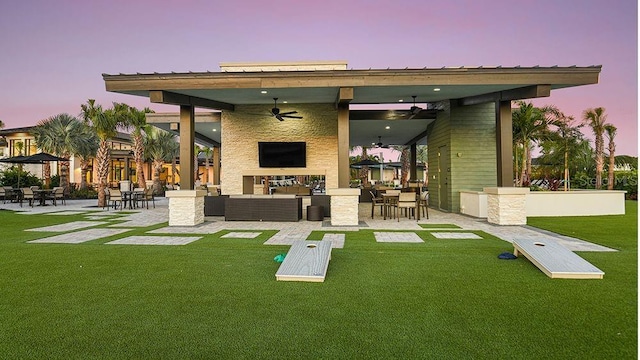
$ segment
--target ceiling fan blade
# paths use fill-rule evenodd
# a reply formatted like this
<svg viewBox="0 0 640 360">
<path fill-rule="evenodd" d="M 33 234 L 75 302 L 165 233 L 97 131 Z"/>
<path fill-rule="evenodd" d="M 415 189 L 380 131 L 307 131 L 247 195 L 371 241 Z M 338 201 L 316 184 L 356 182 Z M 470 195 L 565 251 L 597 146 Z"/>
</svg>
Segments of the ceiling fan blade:
<svg viewBox="0 0 640 360">
<path fill-rule="evenodd" d="M 277 114 L 278 115 L 273 115 L 280 121 L 284 121 L 284 119 L 281 115 Z"/>
<path fill-rule="evenodd" d="M 297 111 L 291 111 L 287 112 L 282 112 L 279 114 L 283 115 L 286 115 L 293 114 L 297 113 Z"/>
<path fill-rule="evenodd" d="M 289 118 L 301 119 L 303 118 L 302 116 L 298 116 L 290 115 L 282 114 L 279 116 Z"/>
</svg>

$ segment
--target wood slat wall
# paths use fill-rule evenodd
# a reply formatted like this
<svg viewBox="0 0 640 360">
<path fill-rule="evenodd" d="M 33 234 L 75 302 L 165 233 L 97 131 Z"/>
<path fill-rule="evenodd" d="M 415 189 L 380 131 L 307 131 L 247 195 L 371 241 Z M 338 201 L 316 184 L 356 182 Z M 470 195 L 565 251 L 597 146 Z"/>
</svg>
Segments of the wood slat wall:
<svg viewBox="0 0 640 360">
<path fill-rule="evenodd" d="M 438 164 L 439 147 L 446 146 L 446 158 L 440 160 L 444 171 L 450 167 L 448 185 L 449 190 L 446 204 L 440 204 L 440 208 L 457 213 L 459 209 L 460 190 L 467 190 L 480 191 L 483 187 L 496 186 L 497 182 L 495 103 L 488 103 L 466 106 L 458 106 L 447 103 L 442 111 L 437 114 L 437 118 L 430 130 L 428 137 L 429 175 L 430 204 L 437 207 L 440 202 Z"/>
</svg>

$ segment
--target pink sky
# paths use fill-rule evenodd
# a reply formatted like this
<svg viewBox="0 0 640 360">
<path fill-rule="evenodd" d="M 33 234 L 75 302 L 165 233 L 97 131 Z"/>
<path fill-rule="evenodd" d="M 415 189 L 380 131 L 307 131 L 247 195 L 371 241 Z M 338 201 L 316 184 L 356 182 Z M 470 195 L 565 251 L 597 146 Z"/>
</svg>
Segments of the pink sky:
<svg viewBox="0 0 640 360">
<path fill-rule="evenodd" d="M 311 1 L 285 0 L 260 1 L 162 0 L 58 1 L 24 0 L 5 3 L 0 14 L 0 118 L 8 128 L 34 125 L 40 120 L 63 112 L 78 115 L 81 104 L 91 97 L 108 108 L 113 100 L 140 107 L 148 106 L 157 111 L 176 111 L 176 107 L 151 105 L 146 98 L 106 93 L 101 74 L 200 71 L 219 71 L 219 62 L 335 60 L 347 60 L 351 69 L 460 66 L 539 66 L 603 65 L 600 83 L 596 85 L 553 91 L 551 97 L 537 100 L 536 105 L 557 105 L 565 114 L 580 118 L 586 108 L 605 107 L 609 122 L 618 127 L 617 154 L 638 155 L 637 1 L 584 0 L 579 2 L 551 0 L 442 1 L 338 0 Z"/>
</svg>

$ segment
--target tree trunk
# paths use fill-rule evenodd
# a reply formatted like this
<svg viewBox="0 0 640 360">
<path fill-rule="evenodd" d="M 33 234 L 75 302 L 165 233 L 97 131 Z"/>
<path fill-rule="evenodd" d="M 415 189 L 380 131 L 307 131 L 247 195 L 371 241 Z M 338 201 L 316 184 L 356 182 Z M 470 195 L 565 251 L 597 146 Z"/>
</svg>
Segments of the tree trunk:
<svg viewBox="0 0 640 360">
<path fill-rule="evenodd" d="M 609 146 L 609 159 L 608 180 L 607 189 L 609 190 L 613 190 L 615 182 L 615 143 L 611 140 L 610 139 Z"/>
<path fill-rule="evenodd" d="M 596 134 L 595 143 L 596 148 L 596 152 L 595 156 L 596 156 L 595 162 L 596 168 L 596 180 L 595 189 L 602 189 L 602 176 L 604 161 L 604 143 L 603 139 L 602 134 Z"/>
<path fill-rule="evenodd" d="M 174 185 L 175 187 L 176 181 L 177 165 L 176 161 L 176 157 L 174 156 L 172 159 L 172 163 L 171 167 L 172 171 L 172 185 Z"/>
<path fill-rule="evenodd" d="M 144 173 L 144 151 L 143 138 L 141 133 L 133 134 L 134 155 L 134 159 L 136 166 L 136 178 L 138 187 L 142 188 L 146 188 L 146 181 Z"/>
<path fill-rule="evenodd" d="M 358 178 L 360 179 L 362 184 L 365 185 L 370 181 L 368 181 L 369 171 L 369 167 L 367 166 L 362 166 L 359 170 Z M 362 147 L 362 153 L 361 160 L 365 160 L 370 158 L 369 157 L 366 147 Z"/>
<path fill-rule="evenodd" d="M 525 182 L 526 172 L 526 165 L 528 156 L 527 152 L 528 144 L 524 143 L 523 145 L 522 162 L 522 166 L 521 170 L 519 186 L 521 187 L 524 186 Z"/>
<path fill-rule="evenodd" d="M 82 159 L 81 162 L 80 166 L 81 172 L 79 189 L 83 190 L 87 188 L 86 176 L 88 171 L 89 161 Z"/>
<path fill-rule="evenodd" d="M 209 155 L 209 151 L 205 152 L 205 171 L 206 175 L 205 178 L 205 182 L 208 183 L 210 182 L 210 174 Z"/>
<path fill-rule="evenodd" d="M 163 192 L 162 185 L 160 181 L 160 174 L 162 170 L 162 167 L 164 162 L 160 161 L 154 160 L 152 165 L 153 169 L 153 190 L 155 194 L 162 194 Z"/>
<path fill-rule="evenodd" d="M 400 180 L 402 187 L 408 187 L 408 182 L 410 175 L 410 159 L 409 148 L 405 146 L 402 150 L 400 159 L 401 161 L 401 171 Z"/>
<path fill-rule="evenodd" d="M 108 140 L 101 140 L 98 150 L 96 154 L 97 169 L 98 181 L 98 206 L 103 208 L 106 204 L 106 195 L 104 190 L 107 186 L 108 175 L 109 171 L 110 150 Z"/>
<path fill-rule="evenodd" d="M 527 153 L 526 170 L 526 177 L 524 180 L 524 184 L 525 186 L 529 186 L 531 185 L 532 175 L 532 146 L 528 144 L 526 155 Z"/>
<path fill-rule="evenodd" d="M 568 161 L 568 151 L 566 146 L 565 144 L 564 159 L 564 191 L 568 191 L 569 174 Z"/>
<path fill-rule="evenodd" d="M 51 182 L 51 166 L 50 162 L 45 162 L 44 165 L 44 172 L 45 188 L 50 188 Z"/>
</svg>

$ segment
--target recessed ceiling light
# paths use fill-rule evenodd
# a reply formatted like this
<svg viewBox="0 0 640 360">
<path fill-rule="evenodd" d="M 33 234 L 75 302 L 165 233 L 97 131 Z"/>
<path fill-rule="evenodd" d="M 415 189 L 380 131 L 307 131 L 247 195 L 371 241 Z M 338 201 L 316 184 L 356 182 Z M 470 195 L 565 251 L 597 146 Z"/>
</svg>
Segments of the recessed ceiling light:
<svg viewBox="0 0 640 360">
<path fill-rule="evenodd" d="M 439 91 L 442 89 L 438 88 L 434 88 L 433 91 Z"/>
<path fill-rule="evenodd" d="M 262 94 L 267 94 L 267 91 L 266 90 L 262 90 L 261 93 Z"/>
<path fill-rule="evenodd" d="M 288 101 L 283 101 L 283 103 L 288 103 Z"/>
<path fill-rule="evenodd" d="M 400 102 L 401 102 L 405 101 L 402 99 L 397 100 Z"/>
<path fill-rule="evenodd" d="M 212 131 L 215 132 L 218 130 L 214 128 Z"/>
<path fill-rule="evenodd" d="M 390 126 L 386 126 L 385 129 L 390 129 Z"/>
</svg>

